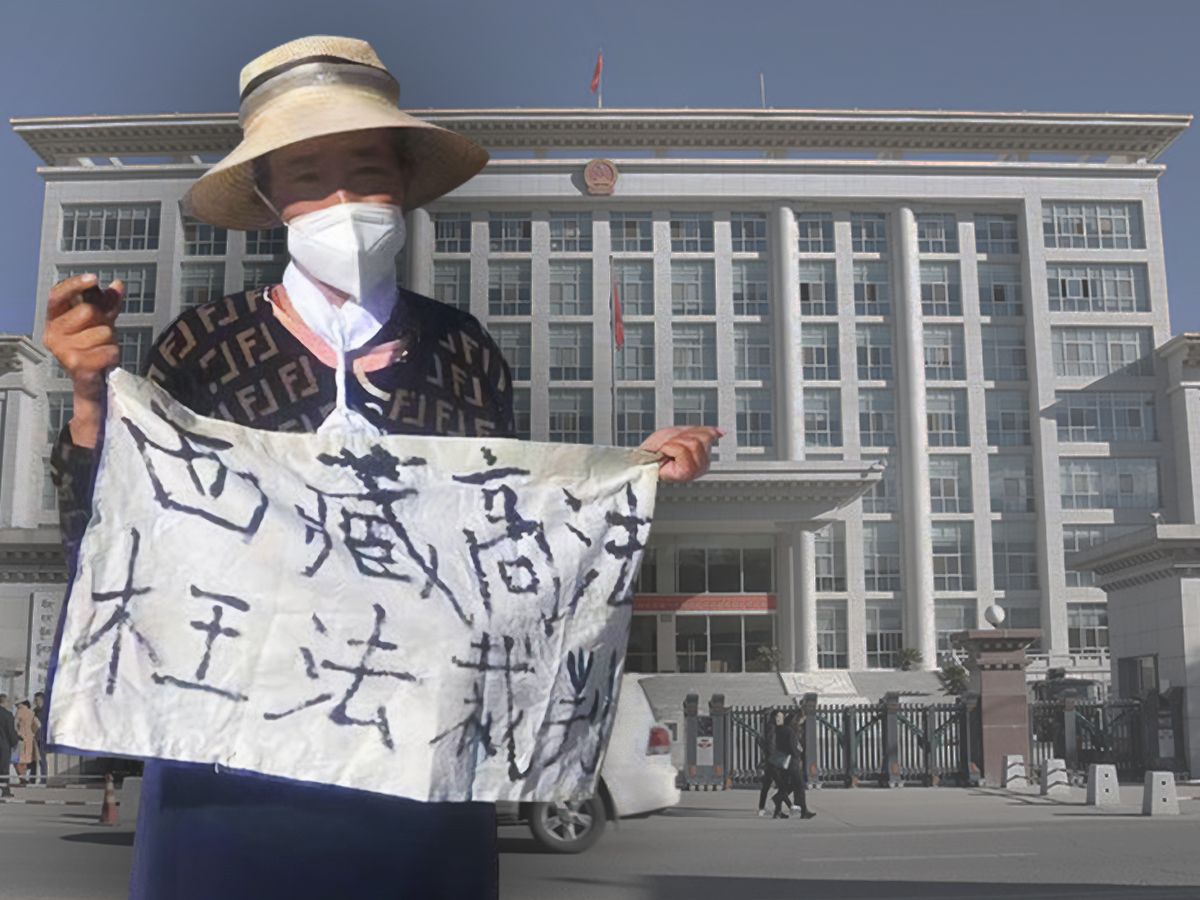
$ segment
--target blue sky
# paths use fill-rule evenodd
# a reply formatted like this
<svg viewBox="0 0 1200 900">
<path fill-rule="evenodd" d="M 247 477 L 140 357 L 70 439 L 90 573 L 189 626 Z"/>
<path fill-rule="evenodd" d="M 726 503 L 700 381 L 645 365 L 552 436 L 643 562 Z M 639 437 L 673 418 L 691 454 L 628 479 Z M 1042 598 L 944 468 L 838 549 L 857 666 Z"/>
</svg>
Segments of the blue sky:
<svg viewBox="0 0 1200 900">
<path fill-rule="evenodd" d="M 405 2 L 401 0 L 237 0 L 181 4 L 153 0 L 62 0 L 53 6 L 8 0 L 3 11 L 0 62 L 0 110 L 7 117 L 235 111 L 240 66 L 270 47 L 307 34 L 340 34 L 368 39 L 402 85 L 402 108 L 577 107 L 595 103 L 588 89 L 598 46 L 605 49 L 605 107 L 757 108 L 760 71 L 765 75 L 768 105 L 776 108 L 949 109 L 1192 114 L 1200 110 L 1200 82 L 1195 41 L 1200 28 L 1200 0 L 1005 0 L 723 0 L 542 0 Z M 33 319 L 39 230 L 43 189 L 36 155 L 9 128 L 0 140 L 0 332 L 29 333 Z M 1169 167 L 1160 182 L 1173 331 L 1200 331 L 1200 301 L 1194 289 L 1200 270 L 1200 135 L 1194 126 L 1160 160 Z"/>
</svg>

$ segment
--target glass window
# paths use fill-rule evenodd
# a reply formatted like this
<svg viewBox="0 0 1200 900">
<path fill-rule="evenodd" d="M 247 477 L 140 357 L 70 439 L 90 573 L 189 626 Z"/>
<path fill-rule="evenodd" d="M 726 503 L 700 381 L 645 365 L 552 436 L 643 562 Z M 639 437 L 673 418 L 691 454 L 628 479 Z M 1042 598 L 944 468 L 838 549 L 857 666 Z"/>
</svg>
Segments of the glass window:
<svg viewBox="0 0 1200 900">
<path fill-rule="evenodd" d="M 987 438 L 989 446 L 1023 446 L 1031 444 L 1030 419 L 1030 408 L 1028 394 L 1016 391 L 989 391 L 985 391 Z"/>
<path fill-rule="evenodd" d="M 53 471 L 50 458 L 43 458 L 43 475 L 42 486 L 41 509 L 46 512 L 58 510 L 58 498 L 57 489 L 53 480 Z"/>
<path fill-rule="evenodd" d="M 531 314 L 531 269 L 529 261 L 513 261 L 509 262 L 493 261 L 489 263 L 489 316 L 526 316 Z"/>
<path fill-rule="evenodd" d="M 490 323 L 488 331 L 499 347 L 510 369 L 511 376 L 514 381 L 529 381 L 531 376 L 531 328 L 530 324 L 514 323 Z"/>
<path fill-rule="evenodd" d="M 929 460 L 929 469 L 931 504 L 931 513 L 969 513 L 973 510 L 971 483 L 971 471 L 970 458 L 966 456 L 931 456 Z"/>
<path fill-rule="evenodd" d="M 935 591 L 971 591 L 975 589 L 975 579 L 973 545 L 973 524 L 969 522 L 934 522 L 931 527 L 934 586 Z"/>
<path fill-rule="evenodd" d="M 842 434 L 840 396 L 840 391 L 836 389 L 804 389 L 803 396 L 805 439 L 805 445 L 809 447 L 842 447 Z"/>
<path fill-rule="evenodd" d="M 552 212 L 549 219 L 550 247 L 551 252 L 591 252 L 593 248 L 592 243 L 592 216 L 588 213 L 568 213 Z"/>
<path fill-rule="evenodd" d="M 950 214 L 921 214 L 916 217 L 919 252 L 932 254 L 939 253 L 959 253 L 956 215 Z"/>
<path fill-rule="evenodd" d="M 650 261 L 638 261 L 625 260 L 613 262 L 613 276 L 618 288 L 623 317 L 654 315 L 654 293 L 653 266 Z"/>
<path fill-rule="evenodd" d="M 246 244 L 245 255 L 250 256 L 278 256 L 287 255 L 287 226 L 281 226 L 276 228 L 250 231 L 245 233 Z"/>
<path fill-rule="evenodd" d="M 434 299 L 462 311 L 470 311 L 470 263 L 465 261 L 440 261 L 434 261 Z"/>
<path fill-rule="evenodd" d="M 514 423 L 517 439 L 531 440 L 531 397 L 529 388 L 513 388 L 513 403 Z"/>
<path fill-rule="evenodd" d="M 981 329 L 984 370 L 985 379 L 996 381 L 1028 381 L 1027 361 L 1023 329 L 1012 326 L 983 325 Z"/>
<path fill-rule="evenodd" d="M 1060 460 L 1060 485 L 1062 508 L 1067 509 L 1119 509 L 1124 508 L 1159 509 L 1160 503 L 1158 461 L 1154 459 L 1115 459 L 1071 458 Z"/>
<path fill-rule="evenodd" d="M 653 389 L 622 389 L 617 392 L 617 409 L 616 440 L 617 446 L 630 447 L 640 446 L 655 430 L 655 406 Z"/>
<path fill-rule="evenodd" d="M 1069 525 L 1063 525 L 1063 539 L 1064 557 L 1069 554 L 1090 548 L 1138 530 L 1143 526 L 1087 525 Z M 1067 587 L 1089 587 L 1095 584 L 1094 573 L 1090 571 L 1078 571 L 1065 566 L 1065 583 Z"/>
<path fill-rule="evenodd" d="M 890 381 L 893 377 L 893 364 L 891 330 L 887 325 L 860 324 L 856 325 L 857 361 L 858 377 L 860 381 Z"/>
<path fill-rule="evenodd" d="M 658 565 L 658 549 L 652 538 L 644 550 L 641 563 L 634 581 L 633 590 L 635 594 L 651 594 L 658 593 L 657 569 Z"/>
<path fill-rule="evenodd" d="M 123 328 L 117 327 L 117 341 L 120 351 L 120 364 L 121 368 L 134 374 L 140 374 L 144 368 L 147 357 L 152 345 L 153 335 L 153 328 Z"/>
<path fill-rule="evenodd" d="M 1046 268 L 1050 311 L 1125 313 L 1150 311 L 1147 289 L 1145 268 L 1140 266 L 1079 266 L 1051 265 Z"/>
<path fill-rule="evenodd" d="M 708 615 L 677 614 L 675 618 L 676 640 L 676 670 L 681 673 L 704 673 L 708 671 Z"/>
<path fill-rule="evenodd" d="M 862 498 L 862 512 L 867 513 L 874 513 L 879 514 L 892 513 L 898 511 L 898 493 L 894 466 L 887 465 L 884 469 L 880 480 Z"/>
<path fill-rule="evenodd" d="M 1056 375 L 1096 377 L 1112 374 L 1135 375 L 1153 375 L 1152 332 L 1147 328 L 1052 328 L 1052 353 Z"/>
<path fill-rule="evenodd" d="M 765 213 L 732 213 L 731 218 L 732 253 L 759 253 L 767 251 L 767 225 Z"/>
<path fill-rule="evenodd" d="M 739 380 L 766 381 L 771 380 L 771 348 L 769 327 L 765 325 L 749 324 L 736 324 L 734 331 L 735 378 Z"/>
<path fill-rule="evenodd" d="M 1120 203 L 1116 204 L 1055 202 L 1043 204 L 1043 233 L 1045 247 L 1101 249 L 1135 249 L 1144 247 L 1139 203 Z"/>
<path fill-rule="evenodd" d="M 62 430 L 70 421 L 73 416 L 73 391 L 53 391 L 47 393 L 48 405 L 48 424 L 46 442 L 52 444 L 56 443 Z M 0 404 L 0 412 L 4 405 Z"/>
<path fill-rule="evenodd" d="M 1039 588 L 1036 540 L 1036 525 L 1032 522 L 994 521 L 992 526 L 993 568 L 994 586 L 996 590 L 1033 590 Z"/>
<path fill-rule="evenodd" d="M 845 601 L 820 600 L 816 602 L 818 667 L 822 669 L 848 669 L 848 640 L 846 606 Z"/>
<path fill-rule="evenodd" d="M 1156 440 L 1153 394 L 1144 392 L 1072 392 L 1057 392 L 1055 410 L 1059 442 L 1150 442 Z"/>
<path fill-rule="evenodd" d="M 530 252 L 531 248 L 532 225 L 530 213 L 492 213 L 489 218 L 489 252 L 496 253 Z"/>
<path fill-rule="evenodd" d="M 715 286 L 713 265 L 710 261 L 685 262 L 675 261 L 671 263 L 672 315 L 679 316 L 715 315 Z"/>
<path fill-rule="evenodd" d="M 837 316 L 835 265 L 831 262 L 801 261 L 798 267 L 800 306 L 802 316 Z"/>
<path fill-rule="evenodd" d="M 1103 603 L 1078 603 L 1067 605 L 1069 650 L 1073 653 L 1094 653 L 1108 650 L 1108 627 L 1107 606 Z"/>
<path fill-rule="evenodd" d="M 681 324 L 677 323 L 672 326 L 673 349 L 673 375 L 676 380 L 695 381 L 716 379 L 716 347 L 715 324 Z"/>
<path fill-rule="evenodd" d="M 970 600 L 936 600 L 934 606 L 935 620 L 936 645 L 940 658 L 954 649 L 951 644 L 950 635 L 977 627 L 976 604 Z"/>
<path fill-rule="evenodd" d="M 980 313 L 985 316 L 1000 317 L 1017 317 L 1023 315 L 1020 269 L 1016 265 L 988 264 L 980 263 L 978 267 Z"/>
<path fill-rule="evenodd" d="M 687 426 L 718 426 L 718 395 L 716 389 L 675 389 L 673 397 L 673 424 Z"/>
<path fill-rule="evenodd" d="M 823 592 L 844 592 L 846 588 L 846 572 L 844 523 L 834 521 L 815 533 L 815 550 L 814 555 L 816 570 L 816 590 Z"/>
<path fill-rule="evenodd" d="M 823 325 L 803 324 L 802 329 L 802 371 L 804 380 L 835 381 L 840 378 L 839 367 L 838 330 L 837 325 Z"/>
<path fill-rule="evenodd" d="M 592 265 L 590 261 L 556 261 L 549 262 L 549 303 L 551 315 L 580 316 L 592 314 Z"/>
<path fill-rule="evenodd" d="M 898 591 L 902 590 L 899 527 L 896 523 L 880 522 L 865 522 L 863 526 L 863 557 L 866 591 Z"/>
<path fill-rule="evenodd" d="M 990 508 L 992 512 L 1036 512 L 1036 505 L 1034 486 L 1033 462 L 1032 457 L 991 455 L 989 459 L 989 484 Z"/>
<path fill-rule="evenodd" d="M 625 671 L 637 673 L 653 673 L 658 671 L 657 656 L 657 615 L 638 615 L 634 614 L 631 619 L 630 632 L 625 655 Z"/>
<path fill-rule="evenodd" d="M 855 313 L 861 316 L 890 316 L 890 284 L 888 266 L 882 263 L 868 263 L 856 262 L 853 267 L 854 281 Z"/>
<path fill-rule="evenodd" d="M 746 615 L 741 617 L 743 622 L 745 650 L 745 672 L 771 672 L 771 664 L 760 654 L 760 649 L 770 649 L 776 647 L 776 641 L 774 633 L 775 616 L 771 614 L 763 615 Z"/>
<path fill-rule="evenodd" d="M 796 219 L 799 235 L 799 243 L 798 248 L 800 253 L 834 253 L 834 227 L 831 213 L 796 213 Z"/>
<path fill-rule="evenodd" d="M 958 265 L 950 263 L 921 263 L 920 268 L 922 311 L 924 316 L 962 316 L 961 292 Z"/>
<path fill-rule="evenodd" d="M 550 381 L 590 381 L 593 376 L 592 351 L 592 328 L 590 324 L 550 324 L 549 329 L 550 356 L 549 375 Z"/>
<path fill-rule="evenodd" d="M 994 254 L 1015 255 L 1020 254 L 1017 217 L 1004 215 L 975 215 L 975 226 L 976 252 L 980 254 Z"/>
<path fill-rule="evenodd" d="M 281 283 L 286 266 L 282 263 L 259 263 L 243 262 L 243 290 L 249 291 Z M 217 297 L 219 297 L 221 289 L 220 284 L 224 281 L 223 264 L 220 264 L 221 279 L 216 283 Z M 185 275 L 187 270 L 193 268 L 192 264 L 184 267 Z M 198 271 L 201 266 L 194 266 Z"/>
<path fill-rule="evenodd" d="M 671 251 L 675 253 L 684 252 L 713 252 L 713 221 L 711 213 L 671 213 L 670 220 Z"/>
<path fill-rule="evenodd" d="M 549 442 L 588 444 L 593 443 L 593 414 L 592 391 L 584 389 L 562 389 L 550 388 L 549 393 Z"/>
<path fill-rule="evenodd" d="M 965 347 L 962 327 L 949 325 L 926 326 L 924 328 L 924 343 L 925 375 L 927 381 L 957 381 L 965 379 Z"/>
<path fill-rule="evenodd" d="M 735 392 L 736 420 L 739 448 L 773 448 L 773 408 L 771 391 L 763 389 L 739 389 Z"/>
<path fill-rule="evenodd" d="M 739 316 L 756 316 L 765 317 L 770 315 L 770 300 L 768 288 L 768 271 L 766 262 L 735 261 L 732 265 L 733 287 L 732 286 L 734 315 Z"/>
<path fill-rule="evenodd" d="M 852 247 L 854 252 L 871 253 L 887 253 L 886 225 L 886 216 L 882 214 L 858 213 L 851 213 Z"/>
<path fill-rule="evenodd" d="M 62 250 L 66 252 L 86 252 L 132 250 L 157 250 L 159 245 L 160 204 L 155 203 L 146 205 L 76 206 L 63 206 Z"/>
<path fill-rule="evenodd" d="M 155 312 L 156 296 L 156 264 L 142 264 L 129 266 L 118 266 L 106 265 L 88 267 L 82 266 L 59 267 L 57 275 L 60 281 L 67 278 L 87 273 L 96 273 L 99 285 L 105 287 L 115 280 L 121 280 L 125 291 L 121 309 L 122 314 L 146 314 Z"/>
<path fill-rule="evenodd" d="M 227 248 L 227 233 L 226 229 L 214 226 L 186 216 L 183 218 L 184 238 L 184 256 L 220 256 L 225 255 Z"/>
<path fill-rule="evenodd" d="M 435 213 L 433 217 L 434 233 L 434 253 L 469 253 L 471 249 L 471 224 L 470 213 L 443 213 Z"/>
<path fill-rule="evenodd" d="M 655 381 L 655 371 L 654 325 L 650 323 L 629 323 L 624 326 L 625 341 L 623 345 L 616 350 L 616 378 L 621 381 Z"/>
<path fill-rule="evenodd" d="M 742 671 L 742 624 L 740 615 L 710 615 L 709 619 L 710 641 L 710 672 L 730 673 Z"/>
<path fill-rule="evenodd" d="M 928 444 L 932 447 L 968 446 L 970 442 L 968 422 L 968 405 L 966 390 L 928 390 L 927 395 L 926 411 Z"/>
<path fill-rule="evenodd" d="M 896 423 L 893 392 L 889 389 L 859 389 L 859 429 L 861 446 L 868 447 L 872 446 L 877 447 L 894 446 L 896 442 Z"/>
<path fill-rule="evenodd" d="M 187 309 L 208 303 L 219 299 L 224 295 L 225 263 L 200 263 L 181 265 L 181 308 Z M 254 285 L 258 287 L 265 285 Z"/>
<path fill-rule="evenodd" d="M 876 601 L 867 601 L 865 608 L 866 663 L 868 668 L 897 668 L 900 664 L 899 653 L 903 646 L 903 636 L 902 613 L 898 605 L 886 604 Z"/>
<path fill-rule="evenodd" d="M 717 535 L 710 537 L 681 537 L 676 554 L 676 583 L 680 592 L 687 594 L 718 593 L 770 593 L 773 589 L 773 559 L 772 538 L 749 535 L 736 537 Z"/>
<path fill-rule="evenodd" d="M 647 213 L 613 212 L 610 216 L 610 227 L 613 252 L 651 252 L 653 248 L 651 214 Z"/>
</svg>

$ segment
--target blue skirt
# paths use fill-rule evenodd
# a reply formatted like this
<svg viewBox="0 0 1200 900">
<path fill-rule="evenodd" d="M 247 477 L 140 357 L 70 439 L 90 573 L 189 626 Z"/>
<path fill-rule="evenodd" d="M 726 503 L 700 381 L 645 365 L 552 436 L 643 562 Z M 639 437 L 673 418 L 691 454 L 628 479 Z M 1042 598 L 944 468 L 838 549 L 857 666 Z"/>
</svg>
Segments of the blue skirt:
<svg viewBox="0 0 1200 900">
<path fill-rule="evenodd" d="M 499 896 L 495 806 L 487 803 L 425 803 L 356 790 L 314 785 L 254 775 L 215 772 L 212 767 L 148 761 L 139 807 L 130 892 L 131 900 L 255 900 L 278 897 L 293 900 L 344 898 L 363 900 L 414 898 L 436 900 L 485 900 Z"/>
</svg>

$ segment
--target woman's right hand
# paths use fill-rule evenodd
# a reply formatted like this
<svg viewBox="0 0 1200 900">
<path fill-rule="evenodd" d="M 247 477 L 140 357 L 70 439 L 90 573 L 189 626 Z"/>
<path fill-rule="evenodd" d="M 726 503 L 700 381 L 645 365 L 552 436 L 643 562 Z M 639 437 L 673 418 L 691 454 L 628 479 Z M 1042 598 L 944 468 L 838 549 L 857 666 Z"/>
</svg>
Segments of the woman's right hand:
<svg viewBox="0 0 1200 900">
<path fill-rule="evenodd" d="M 123 297 L 123 283 L 114 280 L 103 293 L 103 306 L 85 302 L 82 292 L 97 285 L 97 276 L 89 273 L 65 279 L 54 286 L 49 293 L 46 322 L 42 337 L 43 344 L 54 356 L 72 381 L 74 390 L 73 417 L 69 424 L 72 443 L 80 447 L 95 447 L 98 438 L 102 415 L 106 372 L 121 362 L 115 326 Z"/>
</svg>

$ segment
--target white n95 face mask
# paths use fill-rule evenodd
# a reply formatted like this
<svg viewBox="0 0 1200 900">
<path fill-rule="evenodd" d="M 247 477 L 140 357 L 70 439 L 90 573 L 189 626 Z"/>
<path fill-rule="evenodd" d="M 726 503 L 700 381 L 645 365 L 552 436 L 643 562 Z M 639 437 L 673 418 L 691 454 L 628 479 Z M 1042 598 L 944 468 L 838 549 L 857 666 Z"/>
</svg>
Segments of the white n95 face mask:
<svg viewBox="0 0 1200 900">
<path fill-rule="evenodd" d="M 394 292 L 396 284 L 395 257 L 403 247 L 406 235 L 403 213 L 400 208 L 386 204 L 347 202 L 295 217 L 288 224 L 288 249 L 293 260 L 311 277 L 346 294 L 361 303 L 381 291 Z"/>
</svg>

